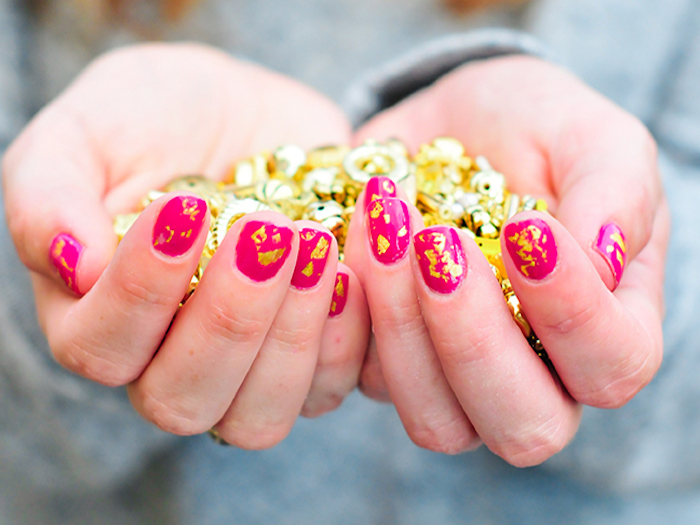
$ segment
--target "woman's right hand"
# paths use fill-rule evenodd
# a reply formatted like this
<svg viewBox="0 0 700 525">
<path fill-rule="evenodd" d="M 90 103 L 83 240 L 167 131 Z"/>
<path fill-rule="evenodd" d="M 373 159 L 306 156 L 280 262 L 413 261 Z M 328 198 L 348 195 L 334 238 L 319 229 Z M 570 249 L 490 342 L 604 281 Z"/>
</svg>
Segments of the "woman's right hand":
<svg viewBox="0 0 700 525">
<path fill-rule="evenodd" d="M 12 145 L 3 163 L 8 225 L 21 259 L 31 271 L 39 318 L 57 362 L 84 377 L 109 386 L 127 385 L 135 410 L 162 429 L 177 434 L 197 434 L 215 426 L 223 440 L 247 448 L 266 448 L 284 439 L 300 412 L 313 416 L 334 408 L 356 385 L 369 334 L 369 320 L 363 292 L 352 270 L 337 262 L 337 246 L 331 234 L 316 223 L 294 223 L 278 213 L 260 212 L 237 221 L 210 263 L 198 289 L 173 320 L 201 255 L 209 222 L 206 202 L 188 193 L 170 194 L 150 204 L 118 245 L 112 226 L 114 215 L 131 211 L 145 194 L 181 174 L 198 173 L 221 179 L 232 161 L 290 142 L 306 149 L 324 143 L 348 143 L 349 126 L 340 110 L 320 95 L 291 80 L 199 45 L 145 45 L 113 52 L 96 61 L 63 95 L 42 111 Z M 338 276 L 344 275 L 348 300 L 341 315 L 327 317 Z M 315 246 L 325 246 L 311 280 L 301 278 L 300 273 Z"/>
</svg>

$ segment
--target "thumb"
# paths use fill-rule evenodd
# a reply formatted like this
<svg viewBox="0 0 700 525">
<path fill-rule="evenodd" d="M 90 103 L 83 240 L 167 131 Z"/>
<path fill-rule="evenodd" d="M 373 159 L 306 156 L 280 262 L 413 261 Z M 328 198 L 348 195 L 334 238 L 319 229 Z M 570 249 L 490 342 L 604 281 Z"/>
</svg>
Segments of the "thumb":
<svg viewBox="0 0 700 525">
<path fill-rule="evenodd" d="M 49 107 L 36 119 L 10 147 L 3 161 L 4 187 L 8 227 L 21 260 L 31 270 L 48 277 L 79 295 L 85 294 L 93 285 L 106 267 L 116 248 L 117 240 L 113 232 L 112 221 L 103 203 L 106 186 L 105 168 L 96 155 L 77 118 L 58 109 Z"/>
</svg>

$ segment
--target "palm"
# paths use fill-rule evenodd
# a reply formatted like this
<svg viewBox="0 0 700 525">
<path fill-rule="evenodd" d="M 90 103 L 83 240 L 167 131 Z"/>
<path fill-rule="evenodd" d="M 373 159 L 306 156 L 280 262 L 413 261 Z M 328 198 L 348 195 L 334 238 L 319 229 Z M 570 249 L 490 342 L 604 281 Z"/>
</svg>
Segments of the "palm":
<svg viewBox="0 0 700 525">
<path fill-rule="evenodd" d="M 112 214 L 131 208 L 146 191 L 161 186 L 175 175 L 199 173 L 219 179 L 233 160 L 289 142 L 308 147 L 322 143 L 347 141 L 348 125 L 340 111 L 320 95 L 283 77 L 251 65 L 232 61 L 229 57 L 210 49 L 194 46 L 167 47 L 154 45 L 114 53 L 97 62 L 57 102 L 53 118 L 65 120 L 68 115 L 91 148 L 80 150 L 84 161 L 95 165 L 95 184 L 104 185 L 106 206 Z"/>
</svg>

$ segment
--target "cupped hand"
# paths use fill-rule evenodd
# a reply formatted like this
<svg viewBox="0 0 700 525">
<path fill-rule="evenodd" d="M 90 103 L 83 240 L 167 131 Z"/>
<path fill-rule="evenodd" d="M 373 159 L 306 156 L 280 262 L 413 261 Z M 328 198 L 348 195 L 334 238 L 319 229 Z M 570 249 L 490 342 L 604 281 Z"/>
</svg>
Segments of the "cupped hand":
<svg viewBox="0 0 700 525">
<path fill-rule="evenodd" d="M 355 216 L 346 247 L 346 262 L 356 270 L 368 297 L 375 338 L 361 376 L 362 389 L 373 398 L 391 397 L 409 435 L 418 445 L 452 454 L 484 443 L 493 451 L 518 467 L 540 463 L 564 447 L 573 438 L 581 418 L 581 404 L 611 409 L 623 405 L 651 380 L 662 360 L 662 282 L 669 218 L 659 177 L 654 141 L 640 122 L 560 68 L 534 58 L 518 56 L 477 62 L 461 67 L 428 88 L 380 114 L 360 129 L 354 140 L 400 138 L 413 150 L 437 136 L 450 135 L 462 141 L 471 155 L 485 155 L 497 171 L 505 174 L 509 190 L 546 199 L 552 215 L 531 211 L 515 215 L 502 227 L 501 246 L 506 270 L 527 317 L 547 351 L 555 373 L 533 352 L 511 317 L 498 284 L 475 242 L 462 232 L 441 227 L 424 229 L 419 213 L 401 200 L 404 193 L 388 184 L 374 194 L 368 189 L 359 205 L 367 213 Z M 382 232 L 389 246 L 376 242 Z"/>
<path fill-rule="evenodd" d="M 82 376 L 109 386 L 126 385 L 135 409 L 164 430 L 179 434 L 198 434 L 216 425 L 222 439 L 245 448 L 266 448 L 283 439 L 300 412 L 314 416 L 334 408 L 356 384 L 367 342 L 369 321 L 363 293 L 352 270 L 337 263 L 337 243 L 327 230 L 315 223 L 291 221 L 279 214 L 266 212 L 250 215 L 236 222 L 209 265 L 195 293 L 178 313 L 179 304 L 199 261 L 210 221 L 206 202 L 188 193 L 169 194 L 149 205 L 119 244 L 111 226 L 114 215 L 133 210 L 149 190 L 161 187 L 175 176 L 196 173 L 220 180 L 233 161 L 289 142 L 307 148 L 328 143 L 348 143 L 350 129 L 342 112 L 322 96 L 296 82 L 200 45 L 146 45 L 115 51 L 96 61 L 64 94 L 43 110 L 12 145 L 3 163 L 8 225 L 20 256 L 32 273 L 39 319 L 57 361 Z M 342 288 L 345 309 L 328 316 L 334 293 Z M 311 261 L 314 271 L 301 273 Z"/>
</svg>

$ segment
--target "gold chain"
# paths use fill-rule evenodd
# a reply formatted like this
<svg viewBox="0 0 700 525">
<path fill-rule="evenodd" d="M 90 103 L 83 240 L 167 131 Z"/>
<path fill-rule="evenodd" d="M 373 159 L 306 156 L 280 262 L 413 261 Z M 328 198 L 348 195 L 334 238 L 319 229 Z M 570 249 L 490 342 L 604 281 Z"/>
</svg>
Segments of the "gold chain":
<svg viewBox="0 0 700 525">
<path fill-rule="evenodd" d="M 410 201 L 421 213 L 426 226 L 439 224 L 453 226 L 467 232 L 477 242 L 500 284 L 505 299 L 514 319 L 535 352 L 547 362 L 546 352 L 527 320 L 510 283 L 502 260 L 499 236 L 503 224 L 516 213 L 529 210 L 547 211 L 546 201 L 526 195 L 521 197 L 506 190 L 505 176 L 493 169 L 484 157 L 469 158 L 461 142 L 453 138 L 442 137 L 422 146 L 412 159 L 401 141 L 391 140 L 381 143 L 370 141 L 354 149 L 344 146 L 326 146 L 307 152 L 297 146 L 285 145 L 272 152 L 262 152 L 235 164 L 224 181 L 216 182 L 197 175 L 181 177 L 172 181 L 160 191 L 150 191 L 141 203 L 141 209 L 169 191 L 188 191 L 206 200 L 211 214 L 210 230 L 199 264 L 183 302 L 193 293 L 212 257 L 233 223 L 245 214 L 263 210 L 279 211 L 293 220 L 306 219 L 316 221 L 328 228 L 337 239 L 341 261 L 348 226 L 357 198 L 369 179 L 374 176 L 387 176 L 404 189 Z M 138 216 L 138 213 L 116 216 L 114 228 L 120 240 Z"/>
</svg>

